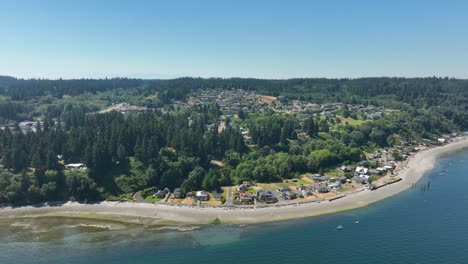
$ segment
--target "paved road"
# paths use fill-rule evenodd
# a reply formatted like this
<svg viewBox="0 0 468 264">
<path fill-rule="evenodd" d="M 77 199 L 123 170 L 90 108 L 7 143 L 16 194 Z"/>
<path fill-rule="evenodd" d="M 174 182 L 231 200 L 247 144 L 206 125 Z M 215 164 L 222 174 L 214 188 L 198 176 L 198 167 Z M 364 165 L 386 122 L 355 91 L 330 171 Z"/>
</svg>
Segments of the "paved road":
<svg viewBox="0 0 468 264">
<path fill-rule="evenodd" d="M 233 198 L 232 191 L 232 187 L 228 187 L 226 200 L 225 205 L 233 205 Z"/>
<path fill-rule="evenodd" d="M 135 202 L 142 203 L 151 203 L 147 201 L 141 196 L 141 192 L 139 192 L 141 191 L 137 192 L 133 195 L 133 199 Z"/>
</svg>

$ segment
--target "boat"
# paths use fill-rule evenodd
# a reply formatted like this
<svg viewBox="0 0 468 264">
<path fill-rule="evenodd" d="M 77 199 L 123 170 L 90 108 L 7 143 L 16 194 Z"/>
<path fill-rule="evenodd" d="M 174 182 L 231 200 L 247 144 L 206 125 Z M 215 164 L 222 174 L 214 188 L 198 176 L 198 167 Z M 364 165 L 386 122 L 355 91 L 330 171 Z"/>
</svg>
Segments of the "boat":
<svg viewBox="0 0 468 264">
<path fill-rule="evenodd" d="M 353 223 L 358 224 L 359 224 L 359 221 L 356 221 Z"/>
<path fill-rule="evenodd" d="M 336 227 L 336 230 L 342 230 L 344 227 L 340 225 Z"/>
</svg>

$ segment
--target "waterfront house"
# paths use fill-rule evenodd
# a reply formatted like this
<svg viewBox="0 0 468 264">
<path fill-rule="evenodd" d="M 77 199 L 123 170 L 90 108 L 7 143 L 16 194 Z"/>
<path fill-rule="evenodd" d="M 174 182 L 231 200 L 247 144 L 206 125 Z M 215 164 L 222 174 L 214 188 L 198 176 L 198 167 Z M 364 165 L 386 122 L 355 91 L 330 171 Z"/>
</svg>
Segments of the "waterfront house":
<svg viewBox="0 0 468 264">
<path fill-rule="evenodd" d="M 248 204 L 253 203 L 255 196 L 254 194 L 250 193 L 240 193 L 238 199 L 239 202 L 243 204 Z"/>
<path fill-rule="evenodd" d="M 278 186 L 277 191 L 281 193 L 284 192 L 290 191 L 290 188 L 286 187 L 279 187 Z"/>
<path fill-rule="evenodd" d="M 274 194 L 272 190 L 257 190 L 256 196 L 257 196 L 258 201 L 263 202 L 270 203 L 274 203 L 278 201 L 278 200 Z"/>
<path fill-rule="evenodd" d="M 363 177 L 356 176 L 352 178 L 352 182 L 353 181 L 359 184 L 364 184 L 366 181 L 367 180 Z"/>
<path fill-rule="evenodd" d="M 313 195 L 310 189 L 307 187 L 303 185 L 301 185 L 296 188 L 298 191 L 298 193 L 301 193 L 303 197 L 305 197 Z"/>
<path fill-rule="evenodd" d="M 202 201 L 206 201 L 210 199 L 209 194 L 205 191 L 197 191 L 195 196 L 197 200 Z"/>
<path fill-rule="evenodd" d="M 213 196 L 215 200 L 220 201 L 221 201 L 223 197 L 223 193 L 220 193 L 215 190 L 216 191 L 212 191 Z"/>
<path fill-rule="evenodd" d="M 161 199 L 165 198 L 166 194 L 163 190 L 158 190 L 153 196 L 154 198 L 158 198 Z"/>
<path fill-rule="evenodd" d="M 328 188 L 335 190 L 341 189 L 341 183 L 337 181 L 337 182 L 330 183 L 328 186 Z"/>
<path fill-rule="evenodd" d="M 183 198 L 183 196 L 181 188 L 175 188 L 173 193 L 174 197 L 174 198 L 178 199 Z"/>
<path fill-rule="evenodd" d="M 308 188 L 309 188 L 313 191 L 320 193 L 327 193 L 329 191 L 327 187 L 325 185 L 318 183 L 314 183 L 308 186 Z"/>
<path fill-rule="evenodd" d="M 279 195 L 283 198 L 289 200 L 295 199 L 297 198 L 297 194 L 293 192 L 289 191 L 285 191 L 287 192 L 283 192 Z"/>
</svg>

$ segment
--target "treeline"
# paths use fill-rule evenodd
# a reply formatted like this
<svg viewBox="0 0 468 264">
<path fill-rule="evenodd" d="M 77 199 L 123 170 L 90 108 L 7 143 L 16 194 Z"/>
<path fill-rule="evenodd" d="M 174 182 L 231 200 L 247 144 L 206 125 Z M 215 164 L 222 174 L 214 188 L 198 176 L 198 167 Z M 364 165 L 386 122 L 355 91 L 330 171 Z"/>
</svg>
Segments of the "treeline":
<svg viewBox="0 0 468 264">
<path fill-rule="evenodd" d="M 67 95 L 72 96 L 82 94 L 86 92 L 93 93 L 101 92 L 118 88 L 131 89 L 137 88 L 143 85 L 146 81 L 135 79 L 120 78 L 96 80 L 92 79 L 60 80 L 34 79 L 28 79 L 28 80 L 9 78 L 4 78 L 0 82 L 0 95 L 6 96 L 10 98 L 14 101 L 23 101 L 42 96 L 51 95 L 57 98 L 62 98 L 62 96 Z"/>
</svg>

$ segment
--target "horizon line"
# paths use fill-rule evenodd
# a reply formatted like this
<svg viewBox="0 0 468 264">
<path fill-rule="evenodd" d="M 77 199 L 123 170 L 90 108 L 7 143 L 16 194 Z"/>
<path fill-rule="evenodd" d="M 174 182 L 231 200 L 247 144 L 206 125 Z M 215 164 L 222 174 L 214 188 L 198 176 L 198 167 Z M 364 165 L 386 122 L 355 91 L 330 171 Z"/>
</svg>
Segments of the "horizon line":
<svg viewBox="0 0 468 264">
<path fill-rule="evenodd" d="M 9 75 L 1 75 L 0 73 L 0 78 L 13 78 L 13 79 L 26 81 L 31 80 L 40 80 L 57 81 L 61 80 L 65 81 L 78 80 L 101 80 L 124 79 L 142 80 L 146 81 L 163 80 L 167 81 L 171 80 L 184 79 L 221 79 L 225 80 L 234 79 L 252 79 L 259 80 L 282 81 L 302 79 L 314 79 L 337 80 L 341 80 L 345 79 L 347 80 L 370 79 L 382 79 L 386 78 L 391 79 L 438 79 L 461 80 L 468 80 L 468 77 L 463 78 L 451 76 L 439 76 L 435 75 L 429 76 L 373 76 L 347 77 L 299 77 L 277 78 L 249 77 L 238 77 L 234 76 L 228 77 L 210 76 L 212 77 L 192 76 L 189 75 L 185 76 L 177 76 L 165 78 L 163 77 L 150 78 L 138 77 L 132 77 L 121 75 L 110 76 L 100 77 L 85 77 L 73 78 L 75 77 L 68 78 L 60 77 L 56 78 L 44 77 L 21 77 Z"/>
</svg>

